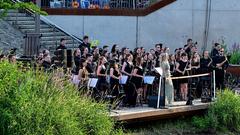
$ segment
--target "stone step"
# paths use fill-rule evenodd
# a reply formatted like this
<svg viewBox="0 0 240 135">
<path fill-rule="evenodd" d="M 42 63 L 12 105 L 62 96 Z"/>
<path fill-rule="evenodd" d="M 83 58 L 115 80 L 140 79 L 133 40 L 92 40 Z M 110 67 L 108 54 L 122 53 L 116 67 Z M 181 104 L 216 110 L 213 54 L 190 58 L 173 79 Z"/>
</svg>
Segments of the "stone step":
<svg viewBox="0 0 240 135">
<path fill-rule="evenodd" d="M 60 41 L 61 38 L 63 38 L 67 40 L 72 40 L 71 37 L 67 36 L 63 35 L 65 36 L 53 36 L 45 37 L 41 37 L 41 41 L 56 41 L 54 40 Z"/>
<path fill-rule="evenodd" d="M 41 33 L 42 35 L 42 37 L 57 36 L 65 36 L 65 34 L 61 32 L 50 32 L 46 33 Z"/>
<path fill-rule="evenodd" d="M 18 13 L 20 11 L 17 10 L 11 9 L 6 12 L 10 13 Z"/>
<path fill-rule="evenodd" d="M 55 44 L 59 45 L 60 44 L 60 40 L 54 41 L 42 41 L 41 39 L 41 45 L 47 46 L 52 45 L 57 45 Z M 71 40 L 67 39 L 66 42 L 66 44 L 78 44 L 76 41 L 73 43 L 73 40 Z"/>
<path fill-rule="evenodd" d="M 14 21 L 8 21 L 10 24 L 15 25 L 35 25 L 35 21 L 33 20 L 31 21 L 27 21 L 24 20 L 20 21 L 16 21 L 18 22 Z"/>
<path fill-rule="evenodd" d="M 54 52 L 55 51 L 57 46 L 59 46 L 59 44 L 55 45 L 57 44 L 53 45 L 44 45 L 40 44 L 40 49 L 46 49 L 52 52 Z M 69 44 L 65 44 L 65 45 L 67 48 L 68 49 L 74 49 L 78 48 L 78 45 Z"/>
<path fill-rule="evenodd" d="M 15 20 L 20 21 L 34 21 L 34 18 L 29 16 L 30 17 L 25 17 L 27 16 L 23 17 L 5 17 L 4 19 L 7 21 L 17 21 Z"/>
<path fill-rule="evenodd" d="M 49 28 L 41 28 L 40 31 L 40 33 L 46 33 L 53 32 L 53 29 Z M 27 33 L 34 33 L 35 30 L 33 29 L 21 29 L 22 32 Z"/>
<path fill-rule="evenodd" d="M 34 29 L 35 27 L 35 25 L 18 25 L 18 28 L 21 29 Z M 40 25 L 40 29 L 43 28 L 50 28 L 50 26 L 46 25 Z"/>
<path fill-rule="evenodd" d="M 17 17 L 15 16 L 20 17 L 27 17 L 29 16 L 25 13 L 12 12 L 8 12 L 7 15 L 7 17 Z"/>
</svg>

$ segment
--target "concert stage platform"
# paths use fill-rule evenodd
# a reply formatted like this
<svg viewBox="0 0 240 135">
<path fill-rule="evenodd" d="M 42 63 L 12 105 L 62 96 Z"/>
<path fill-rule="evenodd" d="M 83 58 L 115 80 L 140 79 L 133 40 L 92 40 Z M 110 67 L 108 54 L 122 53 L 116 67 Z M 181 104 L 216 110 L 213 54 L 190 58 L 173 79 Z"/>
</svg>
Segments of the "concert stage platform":
<svg viewBox="0 0 240 135">
<path fill-rule="evenodd" d="M 172 107 L 170 107 L 167 109 L 157 109 L 146 106 L 148 105 L 144 105 L 141 107 L 127 108 L 123 108 L 119 110 L 112 110 L 110 116 L 114 118 L 117 121 L 125 121 L 129 122 L 140 121 L 146 121 L 159 119 L 174 118 L 179 116 L 194 115 L 202 113 L 207 110 L 207 109 L 211 103 L 201 103 L 200 99 L 196 100 L 194 100 L 193 103 L 194 105 L 187 106 L 185 101 L 174 102 Z"/>
</svg>

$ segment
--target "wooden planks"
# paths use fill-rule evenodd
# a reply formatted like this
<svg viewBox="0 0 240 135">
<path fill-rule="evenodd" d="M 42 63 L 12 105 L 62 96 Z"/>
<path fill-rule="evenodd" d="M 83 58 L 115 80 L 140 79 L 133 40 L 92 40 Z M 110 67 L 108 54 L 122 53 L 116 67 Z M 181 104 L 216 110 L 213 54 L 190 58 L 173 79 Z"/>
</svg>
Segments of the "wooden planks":
<svg viewBox="0 0 240 135">
<path fill-rule="evenodd" d="M 175 105 L 174 106 L 169 108 L 170 109 L 157 109 L 144 106 L 146 107 L 143 107 L 131 108 L 120 110 L 113 110 L 110 115 L 112 117 L 116 120 L 119 121 L 125 121 L 140 120 L 144 120 L 156 118 L 168 118 L 175 117 L 181 115 L 187 115 L 197 113 L 203 111 L 204 111 L 209 107 L 210 103 L 201 103 L 199 99 L 198 101 L 195 101 L 195 104 L 191 106 L 181 105 L 176 105 L 180 103 L 175 103 Z"/>
</svg>

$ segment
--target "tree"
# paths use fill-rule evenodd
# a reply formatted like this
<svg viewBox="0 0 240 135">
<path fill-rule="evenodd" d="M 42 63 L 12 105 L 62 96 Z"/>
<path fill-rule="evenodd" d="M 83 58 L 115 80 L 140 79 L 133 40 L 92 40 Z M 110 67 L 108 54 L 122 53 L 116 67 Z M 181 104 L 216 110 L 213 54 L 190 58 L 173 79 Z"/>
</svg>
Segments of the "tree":
<svg viewBox="0 0 240 135">
<path fill-rule="evenodd" d="M 6 15 L 8 10 L 13 9 L 29 9 L 35 12 L 36 13 L 43 15 L 47 15 L 47 13 L 43 11 L 41 11 L 41 9 L 33 3 L 31 2 L 14 2 L 11 0 L 0 0 L 0 18 Z"/>
</svg>

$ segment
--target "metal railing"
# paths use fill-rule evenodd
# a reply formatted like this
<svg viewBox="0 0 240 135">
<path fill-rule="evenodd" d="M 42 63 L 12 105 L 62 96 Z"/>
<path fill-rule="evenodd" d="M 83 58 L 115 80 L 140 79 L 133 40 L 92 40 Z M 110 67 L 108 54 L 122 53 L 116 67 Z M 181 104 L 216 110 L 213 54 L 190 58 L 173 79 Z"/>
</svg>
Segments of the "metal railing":
<svg viewBox="0 0 240 135">
<path fill-rule="evenodd" d="M 161 1 L 159 0 L 42 0 L 41 3 L 41 7 L 48 8 L 68 8 L 85 9 L 142 9 L 150 6 L 155 3 Z"/>
</svg>

